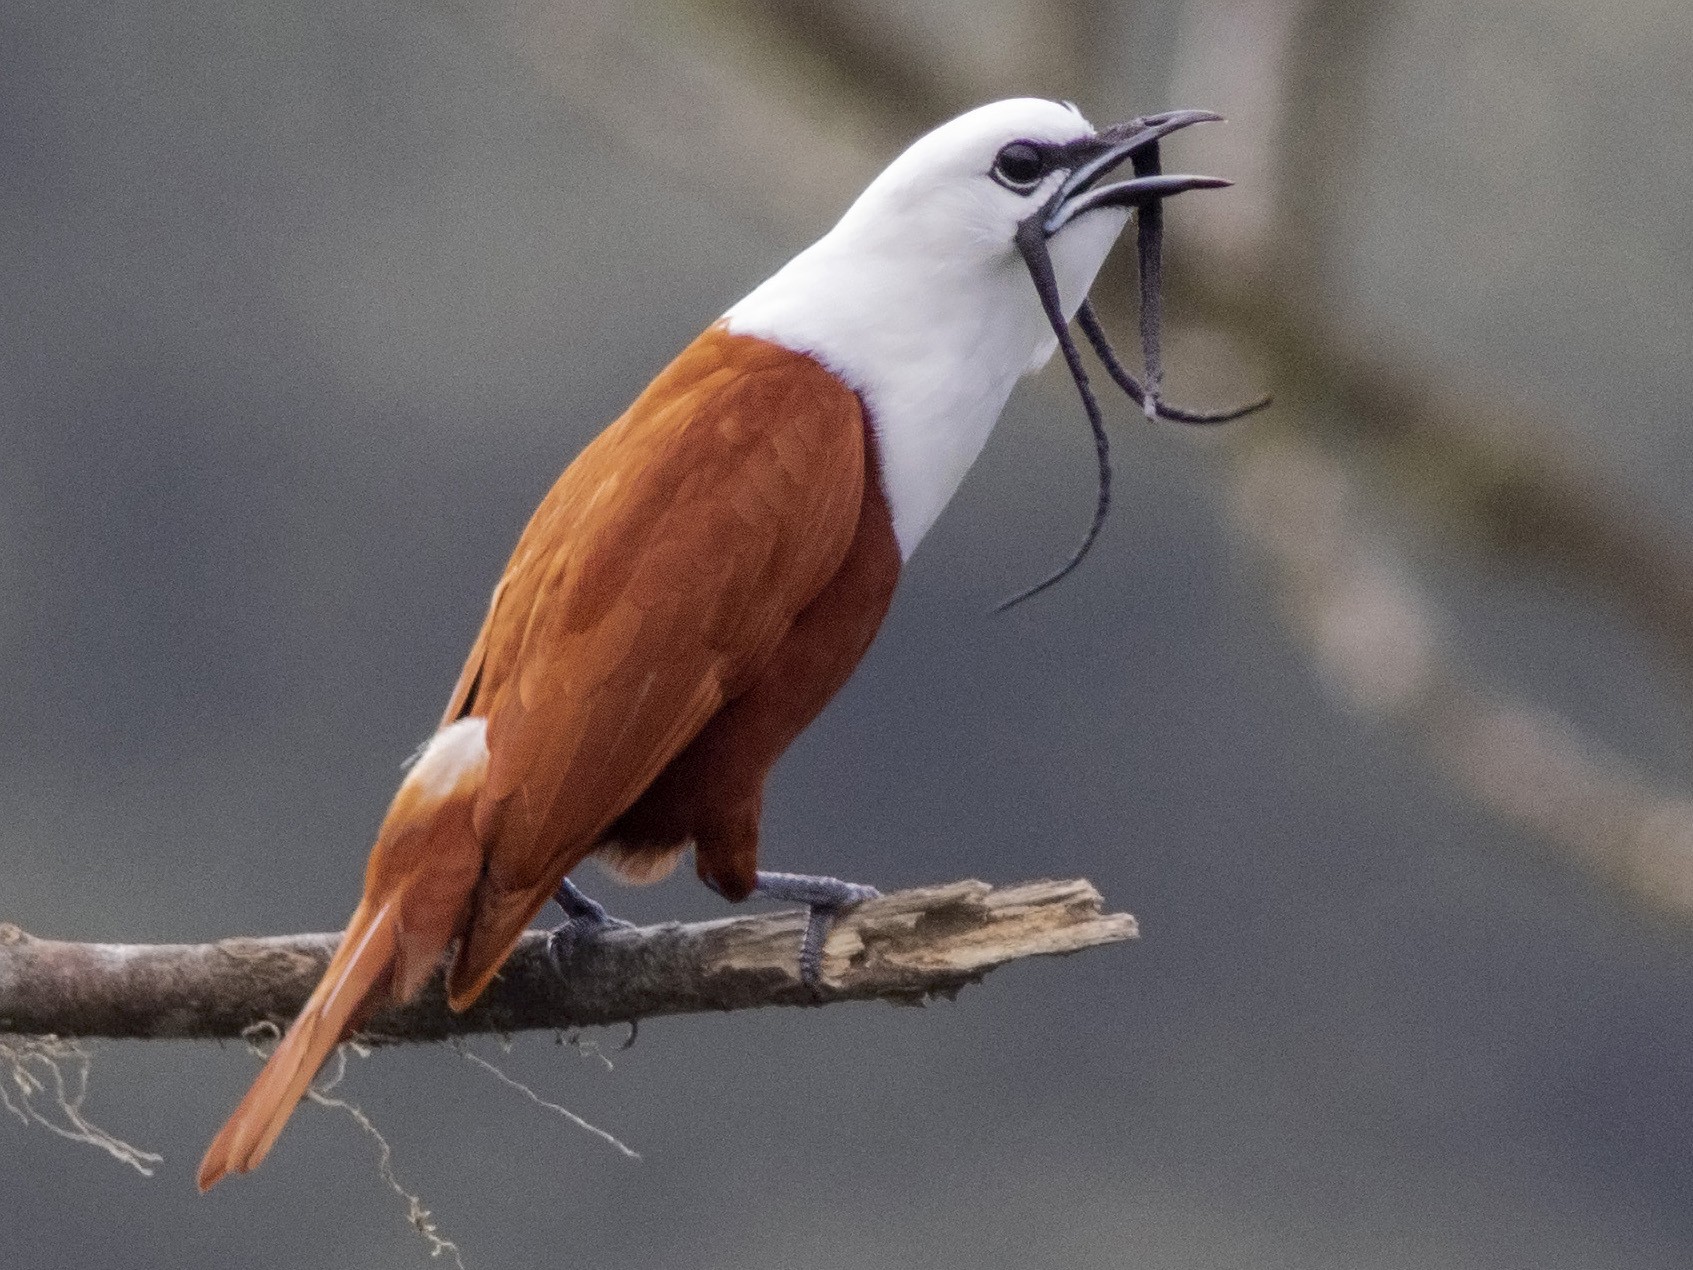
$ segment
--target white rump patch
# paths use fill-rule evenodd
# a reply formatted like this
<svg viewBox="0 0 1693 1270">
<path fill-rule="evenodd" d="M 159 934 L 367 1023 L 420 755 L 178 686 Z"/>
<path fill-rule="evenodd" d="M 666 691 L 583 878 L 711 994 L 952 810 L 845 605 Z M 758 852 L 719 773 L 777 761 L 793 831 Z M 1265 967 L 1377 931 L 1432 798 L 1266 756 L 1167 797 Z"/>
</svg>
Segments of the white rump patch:
<svg viewBox="0 0 1693 1270">
<path fill-rule="evenodd" d="M 449 796 L 467 777 L 479 776 L 486 767 L 489 755 L 486 743 L 486 718 L 466 717 L 440 730 L 423 748 L 406 778 L 406 782 L 418 788 L 420 792 L 438 798 Z"/>
</svg>

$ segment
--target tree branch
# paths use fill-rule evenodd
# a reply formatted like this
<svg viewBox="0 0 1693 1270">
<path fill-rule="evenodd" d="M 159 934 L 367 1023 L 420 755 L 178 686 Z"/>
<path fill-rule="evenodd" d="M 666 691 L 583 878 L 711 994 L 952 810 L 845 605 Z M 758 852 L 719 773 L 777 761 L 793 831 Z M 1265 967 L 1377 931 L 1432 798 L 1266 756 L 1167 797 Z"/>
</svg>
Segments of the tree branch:
<svg viewBox="0 0 1693 1270">
<path fill-rule="evenodd" d="M 438 976 L 415 1002 L 377 1015 L 364 1033 L 374 1043 L 433 1041 L 473 1033 L 571 1029 L 674 1014 L 873 999 L 915 1004 L 937 995 L 950 996 L 1004 963 L 1029 956 L 1065 954 L 1138 936 L 1133 916 L 1105 913 L 1098 892 L 1086 881 L 1042 881 L 997 888 L 973 880 L 899 892 L 858 906 L 839 921 L 825 947 L 823 982 L 814 993 L 798 977 L 798 950 L 806 917 L 793 911 L 707 922 L 621 930 L 575 947 L 562 975 L 552 969 L 543 932 L 529 931 L 490 990 L 464 1015 L 448 1011 Z M 40 940 L 11 925 L 0 925 L 0 1034 L 151 1039 L 234 1039 L 259 1022 L 284 1023 L 295 1015 L 339 943 L 339 933 L 236 939 L 196 945 L 109 945 Z"/>
</svg>

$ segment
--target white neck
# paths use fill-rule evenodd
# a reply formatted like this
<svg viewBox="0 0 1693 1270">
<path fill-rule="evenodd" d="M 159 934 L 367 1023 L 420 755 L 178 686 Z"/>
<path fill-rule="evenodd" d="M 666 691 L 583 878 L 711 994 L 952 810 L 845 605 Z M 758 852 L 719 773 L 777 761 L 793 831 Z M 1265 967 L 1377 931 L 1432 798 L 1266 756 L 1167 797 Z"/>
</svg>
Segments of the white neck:
<svg viewBox="0 0 1693 1270">
<path fill-rule="evenodd" d="M 1021 258 L 1007 242 L 971 251 L 935 250 L 935 240 L 906 222 L 892 226 L 857 204 L 834 229 L 729 310 L 724 318 L 730 331 L 755 336 L 813 356 L 858 393 L 867 407 L 880 446 L 883 484 L 901 554 L 908 559 L 951 498 L 984 446 L 1018 378 L 1047 362 L 1057 345 Z M 1128 213 L 1109 208 L 1080 218 L 1049 243 L 1066 315 L 1074 313 L 1125 222 Z M 956 238 L 959 227 L 936 226 Z"/>
</svg>

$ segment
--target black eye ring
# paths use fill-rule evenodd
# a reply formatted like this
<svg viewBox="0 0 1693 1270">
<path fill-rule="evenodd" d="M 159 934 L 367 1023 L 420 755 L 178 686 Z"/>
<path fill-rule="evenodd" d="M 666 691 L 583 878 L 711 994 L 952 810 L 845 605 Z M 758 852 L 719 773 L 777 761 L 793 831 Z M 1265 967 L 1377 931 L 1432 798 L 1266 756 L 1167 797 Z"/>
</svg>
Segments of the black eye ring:
<svg viewBox="0 0 1693 1270">
<path fill-rule="evenodd" d="M 1013 141 L 1002 148 L 996 156 L 991 174 L 997 182 L 1016 192 L 1026 192 L 1036 186 L 1048 172 L 1048 156 L 1042 148 L 1029 141 Z"/>
</svg>

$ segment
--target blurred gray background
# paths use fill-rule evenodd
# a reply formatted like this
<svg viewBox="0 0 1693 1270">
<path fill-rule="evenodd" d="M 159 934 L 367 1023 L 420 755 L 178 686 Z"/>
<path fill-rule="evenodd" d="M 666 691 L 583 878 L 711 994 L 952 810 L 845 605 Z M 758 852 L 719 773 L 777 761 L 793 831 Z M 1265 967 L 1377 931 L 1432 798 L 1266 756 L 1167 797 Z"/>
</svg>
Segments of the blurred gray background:
<svg viewBox="0 0 1693 1270">
<path fill-rule="evenodd" d="M 175 940 L 339 927 L 402 759 L 431 728 L 516 532 L 558 471 L 698 329 L 815 235 L 903 141 L 959 108 L 1013 91 L 1075 97 L 1097 122 L 1176 105 L 1224 108 L 1233 124 L 1171 143 L 1166 166 L 1235 176 L 1237 191 L 1174 203 L 1173 385 L 1202 405 L 1270 386 L 1279 406 L 1225 438 L 1174 434 L 1111 402 L 1121 484 L 1107 535 L 1079 576 L 1004 618 L 987 609 L 1060 559 L 1092 506 L 1091 448 L 1068 382 L 1045 376 L 1020 394 L 976 473 L 908 569 L 888 625 L 856 679 L 778 768 L 766 812 L 766 863 L 895 886 L 961 877 L 1086 876 L 1144 925 L 1140 944 L 1006 970 L 950 1006 L 838 1008 L 651 1022 L 612 1069 L 542 1037 L 481 1051 L 643 1153 L 633 1164 L 439 1047 L 354 1062 L 344 1089 L 389 1135 L 396 1168 L 473 1267 L 1676 1267 L 1693 1257 L 1693 1041 L 1686 602 L 1693 296 L 1693 8 L 1666 0 L 1350 6 L 1233 0 L 1151 3 L 503 3 L 10 3 L 0 10 L 0 667 L 9 724 L 0 730 L 0 917 L 59 938 Z M 0 1117 L 0 1263 L 8 1267 L 408 1267 L 428 1260 L 350 1120 L 307 1106 L 262 1172 L 197 1198 L 192 1166 L 257 1065 L 239 1046 L 104 1045 L 87 1112 L 166 1161 L 149 1180 L 96 1152 Z M 652 890 L 596 889 L 638 920 L 722 914 L 686 871 Z M 1126 336 L 1133 279 L 1117 273 L 1100 290 Z"/>
</svg>

